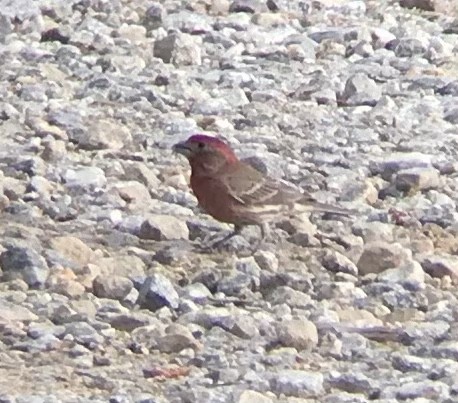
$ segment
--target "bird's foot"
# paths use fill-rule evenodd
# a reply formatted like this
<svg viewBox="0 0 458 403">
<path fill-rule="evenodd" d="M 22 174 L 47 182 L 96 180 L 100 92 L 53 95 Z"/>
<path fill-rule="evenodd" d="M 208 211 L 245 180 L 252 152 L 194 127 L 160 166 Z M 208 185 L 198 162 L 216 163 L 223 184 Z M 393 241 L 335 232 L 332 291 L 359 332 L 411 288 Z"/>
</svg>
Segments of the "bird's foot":
<svg viewBox="0 0 458 403">
<path fill-rule="evenodd" d="M 281 230 L 271 230 L 267 224 L 265 224 L 259 227 L 262 229 L 260 235 L 256 229 L 257 228 L 244 227 L 246 230 L 246 236 L 241 236 L 241 227 L 236 227 L 234 231 L 227 233 L 222 237 L 220 233 L 211 235 L 204 239 L 200 248 L 201 250 L 209 253 L 219 251 L 242 253 L 247 253 L 249 256 L 265 246 L 269 249 L 281 243 L 283 238 Z"/>
<path fill-rule="evenodd" d="M 239 233 L 235 231 L 233 231 L 223 236 L 222 238 L 214 240 L 213 241 L 209 243 L 209 246 L 214 249 L 217 249 L 225 245 L 226 244 L 230 243 L 230 242 L 235 236 L 239 235 Z"/>
<path fill-rule="evenodd" d="M 274 227 L 272 228 L 264 224 L 264 228 L 261 226 L 261 236 L 259 244 L 257 245 L 258 247 L 263 246 L 267 247 L 269 249 L 274 249 L 280 246 L 287 237 L 287 233 L 281 229 Z"/>
<path fill-rule="evenodd" d="M 204 239 L 200 248 L 201 251 L 210 253 L 213 252 L 237 252 L 247 250 L 251 248 L 251 244 L 240 234 L 240 228 L 233 231 L 228 233 L 227 233 L 221 237 L 220 233 L 211 235 Z"/>
<path fill-rule="evenodd" d="M 345 249 L 346 250 L 350 249 L 351 245 L 339 236 L 326 234 L 321 232 L 317 232 L 314 237 L 319 240 L 320 243 L 324 245 L 332 243 L 339 245 Z"/>
<path fill-rule="evenodd" d="M 274 245 L 280 245 L 286 239 L 288 235 L 285 231 L 278 229 L 273 229 L 265 239 L 263 239 L 263 243 L 271 244 Z"/>
</svg>

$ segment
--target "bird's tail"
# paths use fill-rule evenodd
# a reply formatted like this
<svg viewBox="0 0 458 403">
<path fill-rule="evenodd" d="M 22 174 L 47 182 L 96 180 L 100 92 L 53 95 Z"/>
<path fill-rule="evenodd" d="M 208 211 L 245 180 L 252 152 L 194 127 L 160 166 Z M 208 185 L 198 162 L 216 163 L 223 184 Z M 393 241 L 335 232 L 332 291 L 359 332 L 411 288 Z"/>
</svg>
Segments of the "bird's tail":
<svg viewBox="0 0 458 403">
<path fill-rule="evenodd" d="M 343 207 L 331 205 L 326 203 L 322 203 L 308 197 L 304 197 L 304 198 L 297 201 L 295 207 L 297 210 L 295 211 L 310 212 L 315 212 L 328 213 L 343 216 L 348 216 L 357 215 L 357 212 L 354 210 L 347 209 Z"/>
</svg>

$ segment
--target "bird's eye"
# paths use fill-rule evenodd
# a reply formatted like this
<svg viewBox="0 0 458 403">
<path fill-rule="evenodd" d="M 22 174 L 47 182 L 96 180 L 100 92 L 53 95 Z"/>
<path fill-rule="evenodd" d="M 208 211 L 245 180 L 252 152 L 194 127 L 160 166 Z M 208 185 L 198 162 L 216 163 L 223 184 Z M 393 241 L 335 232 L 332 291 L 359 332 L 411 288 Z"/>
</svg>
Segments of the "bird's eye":
<svg viewBox="0 0 458 403">
<path fill-rule="evenodd" d="M 198 148 L 201 149 L 203 149 L 205 146 L 205 144 L 201 142 L 198 143 Z"/>
</svg>

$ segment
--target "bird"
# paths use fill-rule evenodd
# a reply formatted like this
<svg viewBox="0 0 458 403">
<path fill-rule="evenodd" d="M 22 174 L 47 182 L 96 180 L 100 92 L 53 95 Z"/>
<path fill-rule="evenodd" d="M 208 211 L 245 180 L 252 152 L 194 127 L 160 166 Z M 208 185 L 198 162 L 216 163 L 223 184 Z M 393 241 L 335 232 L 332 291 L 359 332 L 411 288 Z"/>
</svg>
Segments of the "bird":
<svg viewBox="0 0 458 403">
<path fill-rule="evenodd" d="M 235 230 L 211 246 L 223 244 L 235 235 L 239 234 L 244 226 L 251 225 L 260 226 L 261 234 L 260 243 L 264 240 L 269 232 L 269 224 L 278 220 L 283 217 L 303 212 L 321 212 L 347 216 L 353 213 L 349 210 L 316 201 L 312 196 L 290 183 L 264 174 L 246 162 L 239 159 L 230 145 L 219 138 L 202 134 L 193 134 L 187 140 L 176 143 L 173 147 L 173 151 L 186 157 L 191 168 L 190 185 L 201 209 L 218 221 L 234 225 Z"/>
</svg>

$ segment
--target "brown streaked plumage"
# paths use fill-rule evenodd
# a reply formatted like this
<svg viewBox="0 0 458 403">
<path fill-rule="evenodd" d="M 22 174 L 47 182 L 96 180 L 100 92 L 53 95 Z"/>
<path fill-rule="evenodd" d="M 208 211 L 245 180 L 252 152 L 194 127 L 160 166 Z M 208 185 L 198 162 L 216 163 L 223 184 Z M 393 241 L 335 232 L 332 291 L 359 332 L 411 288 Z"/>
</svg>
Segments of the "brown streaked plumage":
<svg viewBox="0 0 458 403">
<path fill-rule="evenodd" d="M 173 147 L 175 151 L 186 156 L 191 166 L 191 176 L 190 185 L 202 209 L 217 220 L 235 225 L 235 231 L 221 241 L 225 241 L 239 232 L 243 225 L 260 225 L 263 239 L 266 233 L 268 223 L 273 222 L 283 216 L 303 211 L 317 211 L 345 215 L 352 214 L 347 210 L 317 202 L 310 196 L 302 192 L 291 184 L 264 175 L 250 165 L 238 159 L 233 150 L 224 142 L 216 138 L 196 133 L 185 141 L 177 144 Z"/>
</svg>

